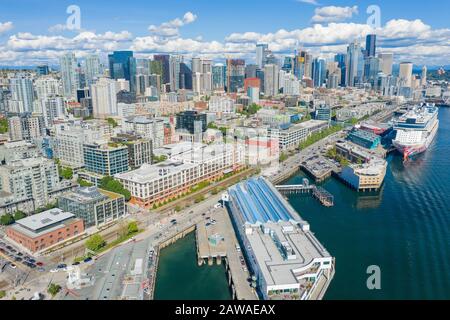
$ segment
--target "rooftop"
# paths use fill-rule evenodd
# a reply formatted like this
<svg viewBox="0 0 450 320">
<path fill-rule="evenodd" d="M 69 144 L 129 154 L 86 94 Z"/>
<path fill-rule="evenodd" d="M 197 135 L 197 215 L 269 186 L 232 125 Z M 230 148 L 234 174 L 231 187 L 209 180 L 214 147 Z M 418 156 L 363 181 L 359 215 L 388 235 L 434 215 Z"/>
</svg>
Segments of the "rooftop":
<svg viewBox="0 0 450 320">
<path fill-rule="evenodd" d="M 166 176 L 180 171 L 185 170 L 196 167 L 196 165 L 192 164 L 185 164 L 179 161 L 167 160 L 166 161 L 151 165 L 149 164 L 144 164 L 138 169 L 124 173 L 116 174 L 115 178 L 126 180 L 139 183 L 148 183 L 163 176 Z"/>
<path fill-rule="evenodd" d="M 75 217 L 75 215 L 69 212 L 64 212 L 62 209 L 54 208 L 28 217 L 17 221 L 16 224 L 17 225 L 35 233 L 39 232 L 43 229 L 47 229 L 54 226 L 59 225 L 67 220 Z"/>
</svg>

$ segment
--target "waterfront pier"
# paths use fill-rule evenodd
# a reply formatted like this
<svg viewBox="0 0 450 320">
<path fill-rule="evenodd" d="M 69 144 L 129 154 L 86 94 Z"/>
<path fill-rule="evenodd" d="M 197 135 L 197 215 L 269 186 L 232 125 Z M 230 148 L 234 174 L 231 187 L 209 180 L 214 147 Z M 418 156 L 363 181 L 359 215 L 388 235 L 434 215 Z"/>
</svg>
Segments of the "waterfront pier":
<svg viewBox="0 0 450 320">
<path fill-rule="evenodd" d="M 334 196 L 322 187 L 314 185 L 310 185 L 305 178 L 303 184 L 299 185 L 277 185 L 276 188 L 280 193 L 285 194 L 310 194 L 322 204 L 323 206 L 330 207 L 334 205 Z"/>
</svg>

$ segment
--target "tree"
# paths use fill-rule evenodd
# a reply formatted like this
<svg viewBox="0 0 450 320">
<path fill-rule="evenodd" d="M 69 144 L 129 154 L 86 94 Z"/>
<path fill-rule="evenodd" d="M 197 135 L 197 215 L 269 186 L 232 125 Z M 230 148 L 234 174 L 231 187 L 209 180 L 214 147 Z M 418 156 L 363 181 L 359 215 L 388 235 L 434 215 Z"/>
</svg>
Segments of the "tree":
<svg viewBox="0 0 450 320">
<path fill-rule="evenodd" d="M 138 232 L 139 231 L 138 226 L 136 221 L 131 221 L 128 225 L 128 235 L 134 234 Z"/>
<path fill-rule="evenodd" d="M 108 118 L 106 119 L 109 124 L 114 128 L 118 126 L 118 124 L 115 119 L 111 118 Z"/>
<path fill-rule="evenodd" d="M 203 201 L 205 198 L 203 195 L 199 195 L 201 196 L 197 196 L 194 201 L 195 203 L 199 203 Z"/>
<path fill-rule="evenodd" d="M 153 155 L 152 159 L 153 163 L 155 163 L 156 164 L 164 161 L 167 160 L 167 156 L 165 155 L 161 155 L 159 156 Z"/>
<path fill-rule="evenodd" d="M 102 189 L 116 193 L 121 194 L 124 196 L 126 201 L 129 201 L 131 198 L 131 193 L 127 190 L 125 189 L 121 183 L 110 176 L 108 176 L 101 179 L 99 187 Z"/>
<path fill-rule="evenodd" d="M 3 118 L 1 119 L 0 120 L 0 134 L 3 134 L 8 132 L 8 122 L 7 118 Z"/>
<path fill-rule="evenodd" d="M 106 245 L 106 242 L 100 234 L 94 234 L 87 240 L 85 244 L 88 249 L 95 252 L 96 251 L 100 250 L 102 248 Z"/>
<path fill-rule="evenodd" d="M 4 226 L 10 225 L 14 223 L 15 222 L 14 217 L 10 214 L 5 214 L 0 217 L 0 224 Z"/>
<path fill-rule="evenodd" d="M 1 290 L 0 293 L 0 299 L 4 298 L 6 296 L 6 292 L 3 290 Z"/>
<path fill-rule="evenodd" d="M 59 166 L 58 168 L 59 170 L 59 174 L 63 179 L 70 180 L 73 178 L 73 170 L 71 168 L 67 168 Z"/>
<path fill-rule="evenodd" d="M 284 153 L 281 153 L 280 158 L 279 156 L 279 161 L 282 162 L 286 161 L 288 159 L 288 155 Z"/>
<path fill-rule="evenodd" d="M 78 178 L 77 183 L 78 181 L 78 184 L 82 187 L 88 187 L 93 186 L 93 184 L 81 178 Z"/>
<path fill-rule="evenodd" d="M 20 211 L 16 211 L 14 215 L 14 220 L 17 221 L 22 219 L 26 217 L 27 216 L 24 212 Z"/>
<path fill-rule="evenodd" d="M 53 283 L 51 283 L 48 288 L 47 292 L 53 297 L 57 295 L 60 291 L 62 289 L 61 286 Z"/>
</svg>

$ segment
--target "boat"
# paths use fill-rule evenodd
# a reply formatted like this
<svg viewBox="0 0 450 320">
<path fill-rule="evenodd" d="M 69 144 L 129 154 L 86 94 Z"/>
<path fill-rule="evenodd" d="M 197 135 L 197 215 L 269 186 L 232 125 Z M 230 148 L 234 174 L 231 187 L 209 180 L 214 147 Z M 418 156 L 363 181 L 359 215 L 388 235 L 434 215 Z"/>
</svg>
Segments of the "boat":
<svg viewBox="0 0 450 320">
<path fill-rule="evenodd" d="M 395 138 L 392 142 L 394 147 L 403 155 L 404 161 L 406 161 L 411 158 L 426 151 L 434 139 L 439 127 L 438 112 L 438 108 L 433 104 L 420 104 L 412 107 L 404 114 L 394 121 L 394 129 L 396 132 Z"/>
</svg>

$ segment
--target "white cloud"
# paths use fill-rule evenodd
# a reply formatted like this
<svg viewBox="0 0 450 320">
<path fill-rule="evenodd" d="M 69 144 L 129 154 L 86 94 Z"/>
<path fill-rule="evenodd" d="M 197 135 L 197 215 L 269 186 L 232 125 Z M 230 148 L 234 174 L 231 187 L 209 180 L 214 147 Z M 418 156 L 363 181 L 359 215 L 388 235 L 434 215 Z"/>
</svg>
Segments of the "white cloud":
<svg viewBox="0 0 450 320">
<path fill-rule="evenodd" d="M 3 32 L 4 33 L 12 29 L 13 27 L 13 23 L 9 21 L 10 22 L 6 22 L 4 23 L 0 22 L 0 36 Z"/>
<path fill-rule="evenodd" d="M 318 6 L 320 4 L 316 1 L 318 0 L 297 0 L 297 2 L 306 3 L 306 4 L 310 4 Z"/>
<path fill-rule="evenodd" d="M 197 18 L 197 16 L 191 12 L 186 12 L 182 18 L 177 18 L 167 22 L 162 23 L 158 26 L 154 25 L 150 25 L 148 29 L 153 35 L 167 38 L 174 37 L 179 37 L 179 29 L 183 26 L 194 22 Z"/>
<path fill-rule="evenodd" d="M 317 23 L 332 22 L 343 21 L 352 18 L 354 14 L 358 14 L 358 6 L 349 7 L 327 6 L 328 7 L 315 8 L 315 14 L 311 21 Z"/>
<path fill-rule="evenodd" d="M 179 36 L 179 27 L 196 20 L 196 15 L 187 12 L 182 18 L 172 20 L 166 23 L 176 29 L 175 36 L 167 37 L 163 36 L 159 33 L 152 33 L 147 36 L 134 37 L 129 31 L 115 32 L 107 32 L 100 34 L 90 31 L 82 31 L 72 37 L 59 35 L 37 35 L 30 33 L 18 33 L 10 36 L 4 44 L 0 44 L 0 64 L 25 65 L 47 61 L 51 63 L 56 63 L 59 56 L 66 51 L 72 51 L 79 57 L 95 52 L 104 56 L 114 50 L 134 50 L 137 56 L 146 56 L 156 53 L 172 53 L 183 54 L 188 58 L 195 55 L 218 59 L 229 57 L 239 57 L 253 59 L 255 52 L 255 43 L 260 42 L 268 43 L 270 48 L 276 55 L 292 54 L 294 50 L 300 46 L 310 50 L 313 54 L 329 58 L 336 53 L 345 52 L 348 43 L 356 39 L 363 40 L 368 33 L 376 33 L 378 37 L 378 50 L 394 52 L 397 61 L 410 60 L 417 64 L 425 63 L 442 64 L 448 64 L 450 60 L 450 29 L 435 29 L 420 20 L 414 20 L 394 19 L 389 21 L 383 26 L 374 30 L 366 24 L 339 22 L 330 22 L 325 25 L 315 24 L 306 28 L 289 30 L 282 29 L 267 33 L 249 32 L 233 33 L 222 39 L 211 41 L 206 41 L 200 36 L 185 38 Z"/>
</svg>

